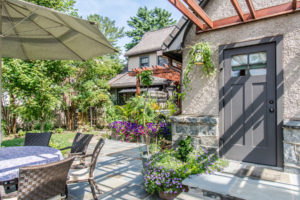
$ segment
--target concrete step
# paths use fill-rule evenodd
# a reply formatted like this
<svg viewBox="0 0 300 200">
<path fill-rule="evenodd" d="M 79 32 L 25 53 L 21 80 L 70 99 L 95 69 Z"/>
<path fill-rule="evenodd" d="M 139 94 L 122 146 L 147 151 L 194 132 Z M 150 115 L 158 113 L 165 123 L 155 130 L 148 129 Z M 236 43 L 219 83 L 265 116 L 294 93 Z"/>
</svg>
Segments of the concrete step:
<svg viewBox="0 0 300 200">
<path fill-rule="evenodd" d="M 231 174 L 221 173 L 215 173 L 211 175 L 204 174 L 202 175 L 194 175 L 184 180 L 183 184 L 188 186 L 195 194 L 195 189 L 199 192 L 198 199 L 235 199 L 258 200 L 293 200 L 300 199 L 300 176 L 294 176 L 295 180 L 292 180 L 290 184 L 254 179 L 247 177 L 238 177 Z M 212 194 L 208 198 L 199 191 L 207 191 L 215 194 L 215 198 Z M 189 195 L 190 192 L 186 194 L 183 193 L 177 197 L 179 199 L 190 199 L 183 196 Z"/>
</svg>

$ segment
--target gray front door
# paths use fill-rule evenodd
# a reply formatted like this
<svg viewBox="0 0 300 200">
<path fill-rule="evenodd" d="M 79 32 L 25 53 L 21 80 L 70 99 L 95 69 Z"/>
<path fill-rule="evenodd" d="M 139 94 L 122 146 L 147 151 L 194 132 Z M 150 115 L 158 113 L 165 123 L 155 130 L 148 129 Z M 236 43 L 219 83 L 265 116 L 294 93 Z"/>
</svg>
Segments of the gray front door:
<svg viewBox="0 0 300 200">
<path fill-rule="evenodd" d="M 224 51 L 224 63 L 225 63 L 223 95 L 224 123 L 224 132 L 221 139 L 222 143 L 221 148 L 221 153 L 225 158 L 247 162 L 276 166 L 276 109 L 275 71 L 276 67 L 275 52 L 275 43 L 266 44 L 227 50 Z"/>
</svg>

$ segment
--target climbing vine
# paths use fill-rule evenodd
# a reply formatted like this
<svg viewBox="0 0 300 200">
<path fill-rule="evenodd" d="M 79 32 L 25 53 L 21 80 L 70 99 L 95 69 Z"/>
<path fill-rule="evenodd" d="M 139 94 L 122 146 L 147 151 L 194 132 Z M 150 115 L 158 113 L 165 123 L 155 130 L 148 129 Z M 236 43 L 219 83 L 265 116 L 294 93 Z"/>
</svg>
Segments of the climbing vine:
<svg viewBox="0 0 300 200">
<path fill-rule="evenodd" d="M 191 47 L 191 49 L 189 53 L 189 60 L 183 76 L 183 86 L 184 84 L 185 91 L 189 91 L 191 87 L 190 85 L 191 81 L 189 77 L 190 72 L 194 69 L 195 66 L 200 65 L 204 73 L 205 74 L 209 76 L 210 75 L 214 74 L 216 70 L 213 64 L 212 59 L 211 51 L 210 47 L 208 43 L 200 42 Z M 184 95 L 185 94 L 180 95 L 183 97 Z"/>
<path fill-rule="evenodd" d="M 140 73 L 137 76 L 137 78 L 140 78 L 141 80 L 142 85 L 146 87 L 148 87 L 152 85 L 153 79 L 153 75 L 152 77 L 153 72 L 151 71 L 144 71 Z"/>
</svg>

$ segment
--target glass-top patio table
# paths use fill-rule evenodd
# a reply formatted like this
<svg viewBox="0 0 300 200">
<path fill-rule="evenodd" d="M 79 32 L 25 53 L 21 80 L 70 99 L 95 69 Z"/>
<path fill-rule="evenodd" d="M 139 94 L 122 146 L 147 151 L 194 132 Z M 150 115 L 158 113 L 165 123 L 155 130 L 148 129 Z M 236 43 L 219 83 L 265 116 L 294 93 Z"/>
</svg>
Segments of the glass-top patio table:
<svg viewBox="0 0 300 200">
<path fill-rule="evenodd" d="M 0 148 L 0 183 L 11 180 L 19 178 L 19 168 L 24 167 L 45 164 L 58 161 L 63 159 L 62 153 L 58 150 L 50 147 L 36 146 L 24 146 L 20 147 L 12 147 Z"/>
</svg>

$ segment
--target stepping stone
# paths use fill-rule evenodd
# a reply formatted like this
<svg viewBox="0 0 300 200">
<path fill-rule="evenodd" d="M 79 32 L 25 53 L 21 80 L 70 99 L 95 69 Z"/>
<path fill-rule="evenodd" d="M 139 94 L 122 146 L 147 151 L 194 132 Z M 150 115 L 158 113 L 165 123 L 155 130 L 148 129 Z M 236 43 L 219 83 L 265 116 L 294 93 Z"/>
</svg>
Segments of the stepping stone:
<svg viewBox="0 0 300 200">
<path fill-rule="evenodd" d="M 281 183 L 262 180 L 258 180 L 252 179 L 248 177 L 238 177 L 231 174 L 219 173 L 214 174 L 210 175 L 205 174 L 201 175 L 194 175 L 184 180 L 183 184 L 188 186 L 190 188 L 197 188 L 201 190 L 212 192 L 219 194 L 225 197 L 232 198 L 237 198 L 251 200 L 257 200 L 261 199 L 266 200 L 291 200 L 300 199 L 300 176 L 298 177 L 298 181 L 296 181 L 292 184 Z"/>
</svg>

